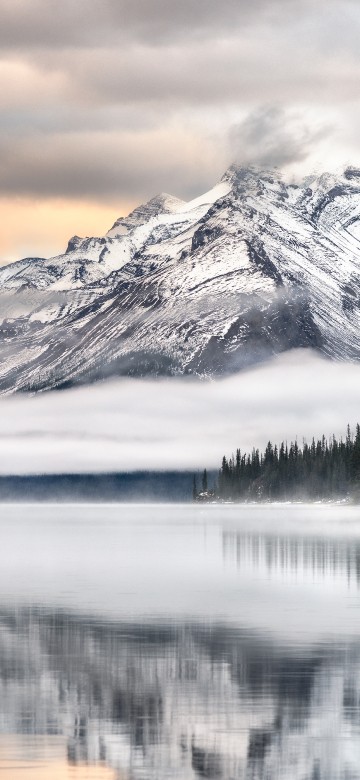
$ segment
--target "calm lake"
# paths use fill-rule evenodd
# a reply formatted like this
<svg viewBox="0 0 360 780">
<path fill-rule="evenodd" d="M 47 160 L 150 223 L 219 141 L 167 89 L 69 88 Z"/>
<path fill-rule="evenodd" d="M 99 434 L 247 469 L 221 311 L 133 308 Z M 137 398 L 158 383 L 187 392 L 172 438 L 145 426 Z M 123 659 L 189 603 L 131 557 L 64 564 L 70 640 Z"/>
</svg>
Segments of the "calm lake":
<svg viewBox="0 0 360 780">
<path fill-rule="evenodd" d="M 360 777 L 360 506 L 283 505 L 273 506 L 211 505 L 1 505 L 0 514 L 0 780 L 194 780 L 354 780 Z"/>
</svg>

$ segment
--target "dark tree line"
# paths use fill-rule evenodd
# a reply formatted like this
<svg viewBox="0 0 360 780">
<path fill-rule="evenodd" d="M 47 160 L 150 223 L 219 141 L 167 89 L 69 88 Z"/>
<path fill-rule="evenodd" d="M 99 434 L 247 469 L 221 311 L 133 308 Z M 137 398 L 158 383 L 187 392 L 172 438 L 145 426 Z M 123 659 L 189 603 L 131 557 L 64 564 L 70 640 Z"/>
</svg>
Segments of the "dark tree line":
<svg viewBox="0 0 360 780">
<path fill-rule="evenodd" d="M 283 441 L 279 447 L 269 441 L 263 453 L 254 448 L 251 454 L 243 453 L 238 449 L 235 455 L 227 459 L 224 455 L 218 480 L 217 491 L 218 498 L 234 500 L 252 500 L 333 499 L 344 498 L 350 495 L 358 499 L 360 495 L 360 428 L 359 423 L 353 436 L 348 425 L 345 441 L 334 436 L 327 440 L 324 435 L 318 442 L 313 438 L 310 444 L 304 441 L 301 448 L 296 441 L 289 445 Z"/>
</svg>

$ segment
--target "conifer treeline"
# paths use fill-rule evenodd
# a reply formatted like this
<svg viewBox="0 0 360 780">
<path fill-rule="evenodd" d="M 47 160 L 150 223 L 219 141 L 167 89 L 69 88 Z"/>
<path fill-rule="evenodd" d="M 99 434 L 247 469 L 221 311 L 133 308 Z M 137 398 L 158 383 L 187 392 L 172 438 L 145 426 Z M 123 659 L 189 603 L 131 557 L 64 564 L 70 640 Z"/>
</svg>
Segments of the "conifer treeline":
<svg viewBox="0 0 360 780">
<path fill-rule="evenodd" d="M 282 500 L 304 498 L 313 500 L 343 498 L 349 495 L 360 495 L 360 428 L 359 423 L 353 436 L 348 425 L 345 441 L 334 436 L 327 440 L 324 436 L 316 442 L 313 437 L 311 444 L 304 442 L 301 448 L 296 441 L 288 445 L 283 441 L 279 447 L 269 441 L 264 452 L 254 449 L 251 454 L 242 453 L 239 448 L 231 459 L 223 458 L 216 492 L 221 499 L 242 500 Z"/>
</svg>

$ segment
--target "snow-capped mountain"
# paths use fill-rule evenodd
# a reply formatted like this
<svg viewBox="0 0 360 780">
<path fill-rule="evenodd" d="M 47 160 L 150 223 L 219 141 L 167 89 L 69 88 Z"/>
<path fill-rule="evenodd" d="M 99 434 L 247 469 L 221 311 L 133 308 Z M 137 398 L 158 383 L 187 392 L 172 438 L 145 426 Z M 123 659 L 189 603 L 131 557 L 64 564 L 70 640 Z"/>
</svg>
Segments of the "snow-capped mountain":
<svg viewBox="0 0 360 780">
<path fill-rule="evenodd" d="M 128 217 L 118 219 L 104 237 L 83 239 L 76 236 L 70 240 L 65 254 L 51 259 L 27 258 L 0 268 L 0 391 L 53 388 L 110 375 L 189 374 L 212 376 L 234 371 L 290 348 L 310 346 L 335 359 L 360 359 L 360 170 L 349 168 L 340 176 L 325 174 L 306 178 L 302 184 L 287 183 L 279 173 L 232 165 L 217 185 L 206 194 L 187 203 L 164 193 L 135 209 Z"/>
</svg>

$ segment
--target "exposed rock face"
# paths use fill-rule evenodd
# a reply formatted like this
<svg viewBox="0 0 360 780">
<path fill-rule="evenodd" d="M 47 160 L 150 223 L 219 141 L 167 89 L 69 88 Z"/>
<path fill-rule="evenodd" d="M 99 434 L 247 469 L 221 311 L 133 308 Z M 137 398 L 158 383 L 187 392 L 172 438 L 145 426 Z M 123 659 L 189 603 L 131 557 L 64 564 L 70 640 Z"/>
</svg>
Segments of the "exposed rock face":
<svg viewBox="0 0 360 780">
<path fill-rule="evenodd" d="M 128 217 L 119 219 L 103 238 L 71 238 L 66 253 L 53 259 L 28 258 L 0 269 L 0 392 L 51 388 L 112 375 L 219 375 L 232 372 L 291 348 L 309 346 L 335 359 L 360 359 L 360 172 L 349 167 L 340 178 L 328 174 L 307 178 L 301 186 L 286 183 L 278 173 L 232 166 L 213 190 L 187 204 L 164 193 L 134 210 Z"/>
</svg>

